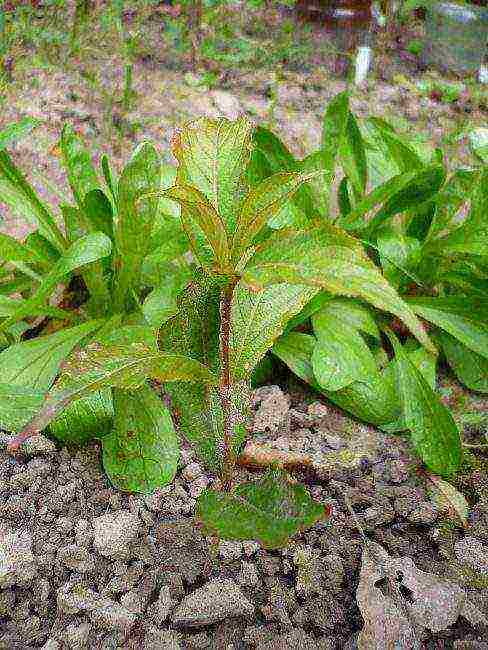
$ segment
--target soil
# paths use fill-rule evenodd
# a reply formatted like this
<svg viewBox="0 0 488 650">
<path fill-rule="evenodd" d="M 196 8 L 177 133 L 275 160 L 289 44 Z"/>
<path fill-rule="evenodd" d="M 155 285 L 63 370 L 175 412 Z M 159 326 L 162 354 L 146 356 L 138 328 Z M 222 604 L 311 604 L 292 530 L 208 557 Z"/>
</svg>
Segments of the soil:
<svg viewBox="0 0 488 650">
<path fill-rule="evenodd" d="M 259 388 L 255 394 L 254 439 L 278 449 L 333 458 L 326 472 L 294 471 L 295 477 L 307 484 L 314 498 L 331 506 L 331 517 L 296 537 L 287 549 L 267 553 L 253 543 L 216 542 L 202 537 L 192 518 L 196 497 L 212 480 L 186 447 L 175 483 L 146 497 L 124 494 L 111 487 L 101 468 L 97 444 L 81 449 L 58 448 L 41 435 L 14 457 L 5 453 L 6 435 L 0 445 L 0 595 L 0 650 L 131 649 L 285 650 L 290 649 L 354 650 L 363 621 L 355 598 L 364 543 L 344 500 L 346 495 L 368 537 L 380 543 L 393 557 L 410 556 L 419 568 L 458 584 L 488 618 L 488 567 L 473 564 L 473 544 L 485 554 L 488 549 L 488 464 L 484 450 L 470 452 L 456 485 L 468 498 L 470 510 L 466 527 L 435 496 L 406 439 L 386 436 L 357 422 L 299 384 L 286 382 L 281 386 Z M 136 144 L 146 138 L 156 142 L 169 162 L 169 143 L 174 128 L 192 117 L 246 114 L 273 127 L 297 155 L 305 155 L 319 143 L 324 106 L 346 83 L 335 76 L 332 63 L 322 59 L 297 72 L 286 67 L 277 72 L 229 70 L 213 89 L 201 84 L 201 77 L 168 67 L 154 56 L 134 66 L 134 109 L 125 112 L 116 98 L 123 82 L 119 57 L 105 54 L 103 61 L 86 58 L 74 65 L 21 67 L 5 90 L 0 127 L 27 114 L 40 119 L 43 125 L 13 148 L 12 156 L 33 182 L 42 197 L 56 205 L 64 200 L 54 188 L 67 188 L 56 145 L 62 125 L 69 120 L 83 136 L 97 159 L 107 152 L 118 170 Z M 353 92 L 352 106 L 359 116 L 380 115 L 407 131 L 413 127 L 428 143 L 444 145 L 452 154 L 450 164 L 469 164 L 470 158 L 463 135 L 468 128 L 486 124 L 487 99 L 468 88 L 452 105 L 415 92 L 413 84 L 417 79 L 441 77 L 420 71 L 417 62 L 401 56 L 402 34 L 397 53 L 383 52 L 367 85 Z M 422 648 L 487 648 L 488 628 L 461 618 L 444 632 L 423 632 Z M 440 390 L 462 426 L 466 412 L 487 412 L 487 401 L 468 394 L 444 377 Z M 30 229 L 7 211 L 1 229 L 21 238 Z M 463 437 L 471 444 L 483 444 L 487 429 L 464 426 Z M 242 479 L 257 475 L 241 468 Z M 101 70 L 95 84 L 91 73 L 95 68 Z"/>
</svg>

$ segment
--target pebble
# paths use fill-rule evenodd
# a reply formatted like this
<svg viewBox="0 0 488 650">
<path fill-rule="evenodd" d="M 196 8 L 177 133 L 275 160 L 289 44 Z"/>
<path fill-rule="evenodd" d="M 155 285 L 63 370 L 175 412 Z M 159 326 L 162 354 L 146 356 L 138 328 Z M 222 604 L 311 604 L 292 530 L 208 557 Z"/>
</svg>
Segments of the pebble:
<svg viewBox="0 0 488 650">
<path fill-rule="evenodd" d="M 238 541 L 228 540 L 221 540 L 219 544 L 219 548 L 218 550 L 220 558 L 222 559 L 224 563 L 229 563 L 237 560 L 241 558 L 243 551 L 242 543 Z"/>
<path fill-rule="evenodd" d="M 53 454 L 56 450 L 56 446 L 53 442 L 43 435 L 40 434 L 32 436 L 23 442 L 21 446 L 21 451 L 27 456 L 33 456 L 41 454 Z"/>
<path fill-rule="evenodd" d="M 22 530 L 17 531 L 6 526 L 0 522 L 0 588 L 4 588 L 12 585 L 24 585 L 32 580 L 37 572 L 36 562 L 32 550 L 32 538 L 30 534 Z"/>
<path fill-rule="evenodd" d="M 290 406 L 290 398 L 277 386 L 266 386 L 255 391 L 254 402 L 259 405 L 253 419 L 252 428 L 252 432 L 265 432 L 269 434 L 283 433 L 288 431 L 290 420 L 289 412 Z"/>
<path fill-rule="evenodd" d="M 131 630 L 135 623 L 137 618 L 137 614 L 128 610 L 128 609 L 114 601 L 104 598 L 99 601 L 96 607 L 90 610 L 88 614 L 91 621 L 96 625 L 105 629 L 111 630 L 115 630 L 127 633 Z"/>
<path fill-rule="evenodd" d="M 210 94 L 212 100 L 219 112 L 225 117 L 232 120 L 236 120 L 243 112 L 241 104 L 236 96 L 226 91 L 220 90 L 213 90 Z"/>
<path fill-rule="evenodd" d="M 68 625 L 64 633 L 66 642 L 70 650 L 83 650 L 88 648 L 88 643 L 91 627 L 90 623 L 83 623 L 80 625 L 72 624 Z"/>
<path fill-rule="evenodd" d="M 61 563 L 68 568 L 81 573 L 90 573 L 95 571 L 96 566 L 95 557 L 84 547 L 75 544 L 71 544 L 61 548 L 58 553 L 58 558 Z"/>
<path fill-rule="evenodd" d="M 129 553 L 129 544 L 137 538 L 139 530 L 139 521 L 138 517 L 129 512 L 124 510 L 113 513 L 109 513 L 93 519 L 94 541 L 94 546 L 96 550 L 106 557 L 117 559 L 124 559 L 128 557 Z"/>
<path fill-rule="evenodd" d="M 429 502 L 422 502 L 407 515 L 406 519 L 410 522 L 414 524 L 419 524 L 428 525 L 432 524 L 437 520 L 439 513 L 438 509 L 433 503 Z"/>
<path fill-rule="evenodd" d="M 186 466 L 183 470 L 181 474 L 182 478 L 187 481 L 190 482 L 194 481 L 197 477 L 199 477 L 203 474 L 203 470 L 201 465 L 197 462 L 193 462 Z"/>
<path fill-rule="evenodd" d="M 143 643 L 142 650 L 182 650 L 182 646 L 180 642 L 180 636 L 175 631 L 169 630 L 160 630 L 154 627 L 149 629 L 144 639 Z"/>
<path fill-rule="evenodd" d="M 152 604 L 148 611 L 149 617 L 158 625 L 164 623 L 168 617 L 173 605 L 169 586 L 164 585 L 161 589 L 156 602 Z"/>
<path fill-rule="evenodd" d="M 243 594 L 234 581 L 230 579 L 214 579 L 184 598 L 172 617 L 172 624 L 181 627 L 195 627 L 211 625 L 219 621 L 234 617 L 254 615 L 255 607 Z"/>
<path fill-rule="evenodd" d="M 462 539 L 457 541 L 454 546 L 454 550 L 456 557 L 459 561 L 469 565 L 484 575 L 488 575 L 488 547 L 475 537 L 471 536 L 467 536 Z"/>
<path fill-rule="evenodd" d="M 257 586 L 260 582 L 260 577 L 255 564 L 249 562 L 243 561 L 241 564 L 241 569 L 237 579 L 240 584 L 247 587 L 253 587 Z"/>
</svg>

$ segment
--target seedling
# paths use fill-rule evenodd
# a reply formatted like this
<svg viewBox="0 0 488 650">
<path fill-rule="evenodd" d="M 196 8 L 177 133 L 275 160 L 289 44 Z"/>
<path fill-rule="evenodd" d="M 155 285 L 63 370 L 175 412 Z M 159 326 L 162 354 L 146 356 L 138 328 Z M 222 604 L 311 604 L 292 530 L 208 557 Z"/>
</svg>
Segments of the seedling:
<svg viewBox="0 0 488 650">
<path fill-rule="evenodd" d="M 177 466 L 178 442 L 168 412 L 147 380 L 163 381 L 179 414 L 181 433 L 193 443 L 205 464 L 219 477 L 221 489 L 207 489 L 198 500 L 197 513 L 207 532 L 230 538 L 256 538 L 268 547 L 284 545 L 288 537 L 326 514 L 325 508 L 311 500 L 302 486 L 294 484 L 275 469 L 263 480 L 235 486 L 235 462 L 247 434 L 250 380 L 253 370 L 282 332 L 286 322 L 321 291 L 357 297 L 397 316 L 428 349 L 433 347 L 415 315 L 369 259 L 359 241 L 312 212 L 301 221 L 275 231 L 270 225 L 290 202 L 309 206 L 311 184 L 329 181 L 330 161 L 326 155 L 311 169 L 278 172 L 258 181 L 256 174 L 260 159 L 257 144 L 263 145 L 263 134 L 244 117 L 235 121 L 200 118 L 186 126 L 173 137 L 172 149 L 178 163 L 174 186 L 160 190 L 160 168 L 156 152 L 149 144 L 141 145 L 116 186 L 105 160 L 104 175 L 110 192 L 106 212 L 89 211 L 86 200 L 94 190 L 95 179 L 88 161 L 72 142 L 68 150 L 71 162 L 70 180 L 84 217 L 91 214 L 89 242 L 89 258 L 72 254 L 56 268 L 56 273 L 20 311 L 0 324 L 2 331 L 44 304 L 62 273 L 76 269 L 81 261 L 88 264 L 83 272 L 93 314 L 104 314 L 80 333 L 92 340 L 63 362 L 58 380 L 48 392 L 40 409 L 33 402 L 37 396 L 17 390 L 17 399 L 30 399 L 30 412 L 39 410 L 12 441 L 12 449 L 68 412 L 79 424 L 104 403 L 111 402 L 114 414 L 113 428 L 101 438 L 104 466 L 111 480 L 125 490 L 149 491 L 172 480 Z M 140 304 L 140 293 L 156 226 L 159 245 L 170 250 L 182 227 L 193 261 L 185 288 L 173 292 L 178 296 L 173 314 L 161 313 L 157 287 L 150 303 Z M 160 201 L 181 206 L 178 222 L 161 220 Z M 63 234 L 51 228 L 55 246 L 65 247 Z M 152 269 L 158 270 L 157 258 L 152 257 Z M 109 211 L 116 205 L 117 218 Z"/>
</svg>

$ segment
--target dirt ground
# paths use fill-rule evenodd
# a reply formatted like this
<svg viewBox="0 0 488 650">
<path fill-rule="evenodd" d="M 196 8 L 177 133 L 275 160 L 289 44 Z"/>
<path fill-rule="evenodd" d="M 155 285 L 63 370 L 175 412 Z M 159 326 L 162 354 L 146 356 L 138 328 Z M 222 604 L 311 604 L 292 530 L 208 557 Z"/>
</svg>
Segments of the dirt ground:
<svg viewBox="0 0 488 650">
<path fill-rule="evenodd" d="M 357 422 L 289 378 L 278 386 L 264 386 L 254 393 L 254 440 L 267 442 L 280 450 L 322 455 L 330 463 L 322 473 L 297 472 L 316 499 L 331 506 L 331 517 L 296 537 L 288 548 L 268 553 L 253 543 L 215 542 L 203 538 L 191 520 L 197 495 L 212 481 L 187 448 L 175 483 L 146 497 L 123 494 L 111 487 L 101 469 L 97 444 L 81 450 L 56 448 L 47 438 L 35 438 L 15 459 L 4 451 L 8 436 L 0 440 L 0 593 L 0 650 L 130 649 L 301 650 L 354 650 L 365 622 L 356 599 L 364 543 L 346 503 L 346 497 L 367 536 L 397 558 L 410 557 L 419 569 L 433 574 L 465 603 L 445 628 L 421 631 L 418 648 L 487 649 L 488 643 L 488 460 L 484 449 L 471 449 L 456 484 L 469 501 L 469 515 L 465 525 L 436 493 L 404 438 L 387 436 Z M 320 141 L 322 115 L 327 102 L 346 85 L 334 75 L 331 63 L 321 58 L 300 71 L 230 71 L 213 89 L 201 85 L 198 75 L 169 68 L 155 57 L 134 66 L 135 109 L 124 113 L 114 91 L 123 81 L 119 57 L 105 55 L 102 61 L 83 57 L 79 65 L 26 67 L 4 90 L 0 127 L 27 114 L 40 119 L 43 125 L 15 146 L 11 154 L 45 199 L 59 205 L 67 188 L 56 147 L 63 124 L 69 120 L 85 138 L 97 161 L 106 152 L 119 169 L 137 143 L 148 138 L 158 144 L 163 157 L 170 161 L 169 142 L 175 126 L 200 115 L 233 117 L 243 112 L 275 129 L 297 155 L 307 155 Z M 433 74 L 420 71 L 414 62 L 385 54 L 376 58 L 375 70 L 364 88 L 353 91 L 352 106 L 359 116 L 381 115 L 408 133 L 414 130 L 427 142 L 446 146 L 452 164 L 470 164 L 465 134 L 470 127 L 486 125 L 488 100 L 468 87 L 456 102 L 446 103 L 415 91 L 415 81 Z M 488 425 L 470 426 L 467 413 L 488 413 L 487 401 L 465 393 L 445 377 L 440 388 L 462 428 L 466 443 L 484 444 Z M 432 604 L 432 593 L 404 588 L 405 603 Z M 7 212 L 1 229 L 21 237 L 28 228 Z M 370 590 L 380 599 L 380 578 Z M 90 73 L 100 70 L 95 84 Z"/>
</svg>

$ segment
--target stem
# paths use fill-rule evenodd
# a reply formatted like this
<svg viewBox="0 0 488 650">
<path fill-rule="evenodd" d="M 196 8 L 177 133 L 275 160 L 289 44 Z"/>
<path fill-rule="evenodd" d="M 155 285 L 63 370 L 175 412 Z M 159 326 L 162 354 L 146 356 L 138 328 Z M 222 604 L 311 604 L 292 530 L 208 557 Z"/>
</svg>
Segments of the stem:
<svg viewBox="0 0 488 650">
<path fill-rule="evenodd" d="M 129 111 L 131 106 L 132 92 L 132 72 L 133 68 L 131 63 L 126 63 L 125 66 L 124 87 L 123 98 L 123 106 L 126 111 Z"/>
<path fill-rule="evenodd" d="M 193 5 L 191 10 L 190 23 L 191 53 L 191 64 L 194 71 L 197 69 L 199 62 L 199 50 L 201 39 L 201 29 L 203 10 L 203 4 L 202 0 L 193 0 Z"/>
<path fill-rule="evenodd" d="M 238 280 L 235 277 L 222 291 L 221 298 L 220 313 L 220 334 L 221 368 L 220 399 L 223 415 L 224 458 L 223 475 L 223 486 L 225 491 L 230 491 L 232 484 L 232 478 L 235 459 L 232 447 L 232 438 L 231 387 L 230 354 L 231 309 L 233 294 Z"/>
</svg>

